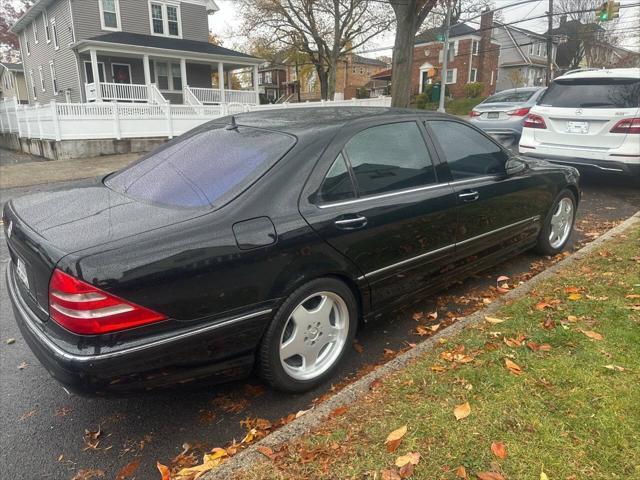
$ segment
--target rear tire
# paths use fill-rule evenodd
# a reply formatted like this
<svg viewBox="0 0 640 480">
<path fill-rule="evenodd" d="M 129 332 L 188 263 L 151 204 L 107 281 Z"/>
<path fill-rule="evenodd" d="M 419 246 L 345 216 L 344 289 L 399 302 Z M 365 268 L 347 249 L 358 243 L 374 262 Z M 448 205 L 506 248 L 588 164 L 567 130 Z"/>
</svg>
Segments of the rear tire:
<svg viewBox="0 0 640 480">
<path fill-rule="evenodd" d="M 566 248 L 571 238 L 575 220 L 577 200 L 574 194 L 569 190 L 563 190 L 557 198 L 545 219 L 543 227 L 539 235 L 536 248 L 538 252 L 547 255 L 556 255 Z"/>
<path fill-rule="evenodd" d="M 321 384 L 331 377 L 353 342 L 358 322 L 358 308 L 356 299 L 350 288 L 339 280 L 332 278 L 322 278 L 311 281 L 299 288 L 290 295 L 276 313 L 265 334 L 259 349 L 257 366 L 259 375 L 274 388 L 289 392 L 304 392 Z"/>
</svg>

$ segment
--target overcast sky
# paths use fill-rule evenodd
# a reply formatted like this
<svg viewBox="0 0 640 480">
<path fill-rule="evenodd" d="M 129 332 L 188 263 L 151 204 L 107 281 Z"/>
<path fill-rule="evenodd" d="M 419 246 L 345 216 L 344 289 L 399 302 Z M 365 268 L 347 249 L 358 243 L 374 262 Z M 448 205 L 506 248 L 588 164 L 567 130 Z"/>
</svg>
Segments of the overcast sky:
<svg viewBox="0 0 640 480">
<path fill-rule="evenodd" d="M 230 48 L 237 48 L 245 42 L 246 38 L 238 37 L 238 25 L 240 21 L 235 0 L 216 0 L 220 10 L 210 17 L 210 29 L 224 39 L 224 46 Z M 548 7 L 548 0 L 539 1 L 504 9 L 503 14 L 504 21 L 507 22 L 544 15 Z M 620 12 L 620 20 L 616 28 L 626 31 L 632 27 L 638 28 L 638 7 L 633 8 L 623 8 Z M 373 40 L 362 50 L 372 50 L 389 46 L 393 44 L 394 38 L 393 34 L 387 34 Z M 541 33 L 545 32 L 547 27 L 546 17 L 525 22 L 518 23 L 517 26 Z M 637 35 L 636 38 L 628 38 L 623 42 L 623 46 L 639 50 L 638 39 Z M 495 7 L 502 7 L 519 2 L 509 0 L 494 0 Z M 365 56 L 391 55 L 391 50 L 382 50 L 374 53 L 366 53 Z M 621 5 L 637 4 L 639 0 L 620 0 Z"/>
</svg>

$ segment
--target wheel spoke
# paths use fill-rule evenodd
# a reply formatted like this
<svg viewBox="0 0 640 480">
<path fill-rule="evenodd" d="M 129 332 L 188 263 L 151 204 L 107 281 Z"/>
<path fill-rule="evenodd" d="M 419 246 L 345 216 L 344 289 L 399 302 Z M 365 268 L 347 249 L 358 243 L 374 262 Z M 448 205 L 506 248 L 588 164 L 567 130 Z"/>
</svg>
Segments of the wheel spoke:
<svg viewBox="0 0 640 480">
<path fill-rule="evenodd" d="M 289 338 L 281 345 L 280 350 L 281 358 L 285 360 L 295 355 L 300 355 L 302 356 L 306 348 L 304 341 L 304 336 L 301 329 L 296 323 L 294 330 Z"/>
<path fill-rule="evenodd" d="M 330 320 L 332 311 L 334 306 L 333 300 L 326 296 L 323 296 L 321 300 L 319 305 L 313 310 L 310 313 L 314 318 L 315 321 L 320 323 L 323 327 L 327 327 L 331 326 Z"/>
<path fill-rule="evenodd" d="M 297 326 L 301 328 L 306 328 L 306 324 L 307 325 L 314 321 L 314 316 L 313 312 L 308 310 L 301 304 L 294 310 L 291 316 L 294 320 Z"/>
</svg>

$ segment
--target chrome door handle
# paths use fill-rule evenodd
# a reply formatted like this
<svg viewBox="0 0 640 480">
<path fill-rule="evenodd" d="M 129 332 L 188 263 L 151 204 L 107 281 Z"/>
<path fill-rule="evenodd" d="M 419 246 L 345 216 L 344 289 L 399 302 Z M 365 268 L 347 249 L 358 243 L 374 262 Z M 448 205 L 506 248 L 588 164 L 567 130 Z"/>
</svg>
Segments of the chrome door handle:
<svg viewBox="0 0 640 480">
<path fill-rule="evenodd" d="M 345 218 L 338 220 L 334 221 L 334 223 L 338 228 L 351 229 L 358 228 L 366 226 L 367 222 L 367 218 L 363 216 L 359 216 L 357 217 L 349 218 Z"/>
<path fill-rule="evenodd" d="M 477 191 L 467 191 L 469 192 L 461 193 L 458 195 L 463 201 L 468 202 L 472 202 L 478 200 L 479 196 L 479 192 Z"/>
</svg>

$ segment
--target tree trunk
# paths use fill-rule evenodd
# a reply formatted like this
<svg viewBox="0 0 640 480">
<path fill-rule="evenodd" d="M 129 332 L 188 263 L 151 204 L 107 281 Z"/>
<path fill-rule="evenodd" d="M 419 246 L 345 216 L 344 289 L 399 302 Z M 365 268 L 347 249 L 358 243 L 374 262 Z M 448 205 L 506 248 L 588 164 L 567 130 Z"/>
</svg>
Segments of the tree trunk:
<svg viewBox="0 0 640 480">
<path fill-rule="evenodd" d="M 333 100 L 335 95 L 336 89 L 336 79 L 337 65 L 337 61 L 332 60 L 333 65 L 330 66 L 328 70 L 328 100 Z"/>
<path fill-rule="evenodd" d="M 392 107 L 408 108 L 411 98 L 411 80 L 414 46 L 414 38 L 418 30 L 417 17 L 414 12 L 415 8 L 412 3 L 408 1 L 409 5 L 395 4 L 394 8 L 396 12 L 397 24 L 397 28 L 393 54 L 392 77 L 391 93 L 392 97 Z"/>
<path fill-rule="evenodd" d="M 323 69 L 321 65 L 316 65 L 316 69 L 318 77 L 320 84 L 321 95 L 321 99 L 327 100 L 328 96 L 328 72 Z"/>
</svg>

